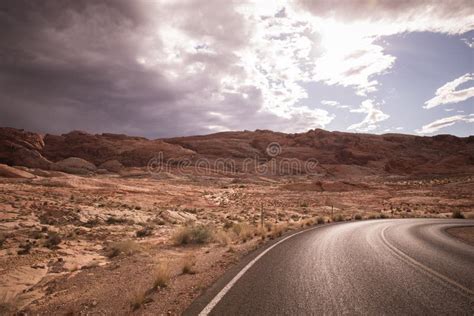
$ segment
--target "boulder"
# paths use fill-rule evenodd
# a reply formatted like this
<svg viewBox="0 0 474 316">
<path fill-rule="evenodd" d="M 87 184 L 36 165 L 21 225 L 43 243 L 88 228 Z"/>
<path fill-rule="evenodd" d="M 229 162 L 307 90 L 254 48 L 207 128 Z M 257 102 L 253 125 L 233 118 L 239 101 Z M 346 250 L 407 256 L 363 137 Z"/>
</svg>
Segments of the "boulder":
<svg viewBox="0 0 474 316">
<path fill-rule="evenodd" d="M 75 157 L 70 157 L 55 163 L 51 164 L 51 169 L 56 171 L 60 171 L 73 174 L 89 174 L 95 172 L 97 169 L 95 165 L 83 159 Z"/>
</svg>

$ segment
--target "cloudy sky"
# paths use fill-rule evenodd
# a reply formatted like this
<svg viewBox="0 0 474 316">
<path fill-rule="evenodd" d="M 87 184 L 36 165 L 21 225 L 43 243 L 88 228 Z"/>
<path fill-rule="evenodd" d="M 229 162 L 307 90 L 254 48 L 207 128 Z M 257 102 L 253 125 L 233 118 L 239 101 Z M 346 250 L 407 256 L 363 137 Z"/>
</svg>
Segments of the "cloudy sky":
<svg viewBox="0 0 474 316">
<path fill-rule="evenodd" d="M 42 132 L 61 133 L 76 129 L 92 132 L 109 132 L 156 137 L 203 134 L 227 130 L 262 129 L 289 132 L 300 132 L 315 128 L 353 132 L 386 133 L 390 132 L 427 135 L 448 133 L 463 136 L 474 134 L 474 7 L 472 0 L 437 1 L 419 0 L 349 0 L 343 1 L 291 0 L 285 1 L 177 0 L 74 0 L 42 1 L 2 0 L 0 4 L 0 126 L 9 126 Z"/>
</svg>

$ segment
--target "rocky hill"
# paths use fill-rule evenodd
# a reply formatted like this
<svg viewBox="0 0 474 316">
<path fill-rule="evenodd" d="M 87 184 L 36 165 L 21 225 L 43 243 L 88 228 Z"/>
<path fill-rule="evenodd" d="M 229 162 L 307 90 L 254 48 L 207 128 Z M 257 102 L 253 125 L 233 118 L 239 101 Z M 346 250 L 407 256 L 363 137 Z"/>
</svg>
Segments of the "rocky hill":
<svg viewBox="0 0 474 316">
<path fill-rule="evenodd" d="M 249 158 L 263 165 L 273 158 L 279 160 L 291 158 L 302 162 L 311 159 L 317 160 L 321 167 L 333 174 L 348 175 L 355 173 L 368 174 L 418 174 L 457 174 L 474 172 L 474 136 L 463 138 L 447 135 L 441 135 L 430 137 L 396 134 L 375 135 L 332 132 L 318 129 L 296 134 L 287 134 L 263 130 L 236 132 L 226 132 L 207 135 L 151 140 L 144 138 L 113 134 L 93 135 L 85 132 L 75 131 L 61 135 L 44 135 L 11 128 L 0 128 L 0 163 L 4 164 L 43 169 L 56 169 L 60 161 L 73 157 L 82 159 L 96 166 L 114 166 L 114 172 L 121 167 L 142 167 L 161 152 L 165 161 L 169 160 L 178 161 L 185 159 L 193 164 L 203 159 L 214 161 L 221 158 L 234 160 L 238 170 Z M 274 148 L 268 148 L 271 143 Z M 94 169 L 89 166 L 87 170 Z"/>
</svg>

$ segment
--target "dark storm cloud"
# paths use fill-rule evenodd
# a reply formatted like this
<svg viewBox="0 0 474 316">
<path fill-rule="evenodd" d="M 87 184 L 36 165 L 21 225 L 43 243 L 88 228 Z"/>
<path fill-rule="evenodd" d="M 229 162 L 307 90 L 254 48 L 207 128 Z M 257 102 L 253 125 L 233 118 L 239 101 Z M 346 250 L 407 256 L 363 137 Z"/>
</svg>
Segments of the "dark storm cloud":
<svg viewBox="0 0 474 316">
<path fill-rule="evenodd" d="M 204 54 L 183 55 L 184 63 L 202 62 L 207 66 L 206 76 L 196 77 L 182 76 L 183 81 L 167 79 L 159 67 L 145 67 L 136 60 L 151 50 L 160 51 L 163 43 L 157 32 L 160 26 L 159 9 L 151 10 L 151 2 L 130 1 L 20 1 L 2 1 L 0 5 L 0 125 L 57 133 L 77 129 L 131 133 L 153 137 L 208 132 L 206 125 L 219 125 L 219 119 L 206 114 L 218 106 L 203 102 L 216 88 L 215 78 L 237 57 L 224 52 L 241 44 L 242 38 L 225 36 L 221 28 L 212 35 L 224 53 L 217 57 Z M 182 8 L 175 6 L 174 11 L 184 10 L 197 15 L 195 19 L 184 19 L 178 22 L 199 37 L 210 33 L 211 23 L 201 23 L 203 9 Z M 238 26 L 225 14 L 212 12 L 220 22 L 229 22 L 226 27 Z M 255 107 L 239 103 L 240 108 L 255 112 Z M 179 79 L 183 70 L 181 65 L 175 69 Z M 227 112 L 220 107 L 219 112 Z M 190 2 L 191 7 L 198 4 Z"/>
</svg>

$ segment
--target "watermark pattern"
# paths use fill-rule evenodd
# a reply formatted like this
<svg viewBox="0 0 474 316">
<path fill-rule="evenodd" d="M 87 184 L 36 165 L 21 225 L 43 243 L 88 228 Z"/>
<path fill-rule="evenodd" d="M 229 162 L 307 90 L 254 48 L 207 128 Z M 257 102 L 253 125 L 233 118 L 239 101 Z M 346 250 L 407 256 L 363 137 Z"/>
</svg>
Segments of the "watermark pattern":
<svg viewBox="0 0 474 316">
<path fill-rule="evenodd" d="M 217 173 L 229 175 L 248 174 L 254 174 L 262 176 L 303 175 L 322 176 L 326 174 L 325 170 L 316 158 L 311 158 L 303 161 L 299 159 L 279 157 L 282 152 L 282 146 L 277 142 L 270 142 L 264 151 L 268 157 L 256 155 L 252 158 L 239 159 L 229 158 L 224 158 L 210 159 L 201 157 L 196 159 L 184 158 L 169 158 L 165 159 L 163 152 L 160 152 L 149 160 L 147 166 L 148 172 L 152 174 L 158 174 L 162 172 L 176 172 L 182 175 L 211 175 Z"/>
</svg>

